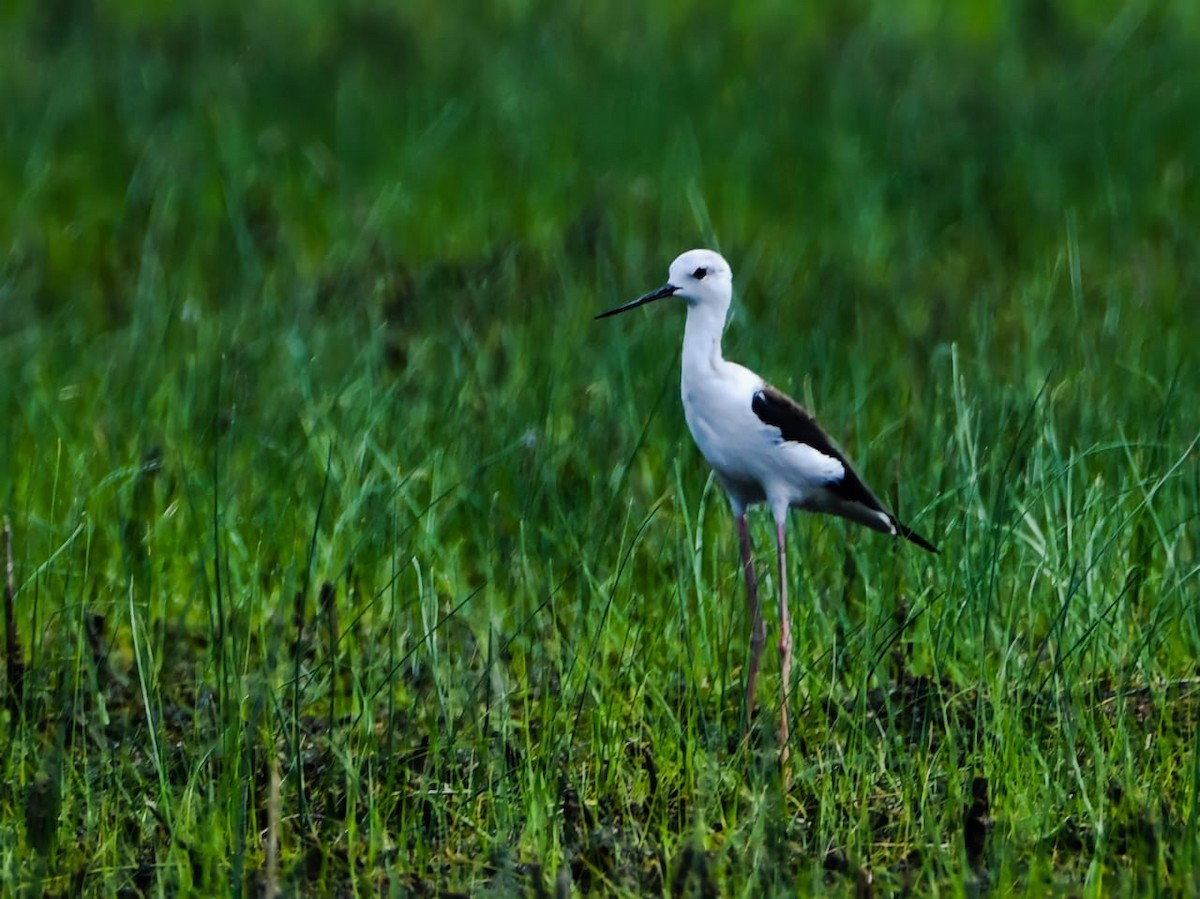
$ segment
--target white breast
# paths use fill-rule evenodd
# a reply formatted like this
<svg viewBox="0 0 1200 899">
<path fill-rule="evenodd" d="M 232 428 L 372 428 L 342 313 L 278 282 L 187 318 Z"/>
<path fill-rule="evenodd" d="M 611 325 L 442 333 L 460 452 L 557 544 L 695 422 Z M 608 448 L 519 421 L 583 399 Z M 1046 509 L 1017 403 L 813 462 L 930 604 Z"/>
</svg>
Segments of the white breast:
<svg viewBox="0 0 1200 899">
<path fill-rule="evenodd" d="M 754 394 L 764 386 L 762 379 L 742 366 L 722 360 L 719 364 L 697 370 L 684 367 L 681 390 L 686 420 L 698 448 L 729 489 L 736 487 L 741 501 L 746 504 L 766 499 L 786 505 L 804 505 L 822 486 L 844 476 L 844 467 L 840 461 L 804 444 L 783 441 L 778 429 L 762 422 L 752 409 Z"/>
<path fill-rule="evenodd" d="M 761 461 L 773 442 L 770 431 L 753 412 L 752 403 L 754 392 L 762 387 L 762 380 L 745 368 L 731 363 L 724 363 L 705 372 L 691 372 L 685 367 L 680 385 L 686 421 L 697 445 L 708 462 L 720 474 L 732 480 L 759 480 Z"/>
</svg>

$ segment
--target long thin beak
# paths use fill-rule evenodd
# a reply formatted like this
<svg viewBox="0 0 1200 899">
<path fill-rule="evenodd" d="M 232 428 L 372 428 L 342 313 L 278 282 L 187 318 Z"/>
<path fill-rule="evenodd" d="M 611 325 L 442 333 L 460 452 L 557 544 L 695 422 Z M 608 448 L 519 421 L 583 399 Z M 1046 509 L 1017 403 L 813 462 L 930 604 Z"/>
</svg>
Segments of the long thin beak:
<svg viewBox="0 0 1200 899">
<path fill-rule="evenodd" d="M 601 319 L 627 311 L 662 298 L 671 296 L 680 288 L 668 283 L 660 288 L 623 305 L 607 311 L 595 316 L 595 320 Z"/>
</svg>

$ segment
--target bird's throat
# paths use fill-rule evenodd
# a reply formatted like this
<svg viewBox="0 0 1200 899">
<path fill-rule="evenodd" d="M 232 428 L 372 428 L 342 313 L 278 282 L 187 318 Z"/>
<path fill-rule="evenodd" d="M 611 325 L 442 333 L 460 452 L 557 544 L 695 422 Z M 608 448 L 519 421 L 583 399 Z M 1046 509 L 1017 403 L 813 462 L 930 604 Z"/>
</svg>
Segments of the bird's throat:
<svg viewBox="0 0 1200 899">
<path fill-rule="evenodd" d="M 689 308 L 685 329 L 683 352 L 683 367 L 698 374 L 703 371 L 718 368 L 723 361 L 721 342 L 725 321 L 725 310 L 702 307 Z"/>
</svg>

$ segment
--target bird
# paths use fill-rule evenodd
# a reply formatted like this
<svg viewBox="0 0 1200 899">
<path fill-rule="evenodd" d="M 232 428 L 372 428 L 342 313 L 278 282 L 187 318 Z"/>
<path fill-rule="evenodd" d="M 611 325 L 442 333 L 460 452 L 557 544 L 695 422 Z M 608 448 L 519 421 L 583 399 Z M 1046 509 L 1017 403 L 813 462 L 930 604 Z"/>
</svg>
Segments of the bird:
<svg viewBox="0 0 1200 899">
<path fill-rule="evenodd" d="M 598 321 L 669 297 L 685 302 L 687 309 L 681 364 L 681 396 L 685 419 L 695 442 L 726 493 L 735 520 L 751 625 L 746 691 L 747 722 L 752 722 L 761 652 L 766 640 L 746 514 L 750 507 L 766 503 L 774 519 L 777 550 L 780 621 L 779 651 L 782 677 L 782 705 L 777 739 L 782 765 L 788 758 L 788 715 L 792 660 L 792 641 L 788 602 L 785 526 L 790 509 L 839 516 L 888 535 L 908 541 L 929 552 L 938 553 L 937 547 L 897 518 L 868 487 L 809 411 L 751 370 L 722 356 L 722 339 L 732 298 L 733 277 L 730 265 L 717 251 L 695 248 L 678 256 L 670 265 L 667 284 L 595 317 Z"/>
</svg>

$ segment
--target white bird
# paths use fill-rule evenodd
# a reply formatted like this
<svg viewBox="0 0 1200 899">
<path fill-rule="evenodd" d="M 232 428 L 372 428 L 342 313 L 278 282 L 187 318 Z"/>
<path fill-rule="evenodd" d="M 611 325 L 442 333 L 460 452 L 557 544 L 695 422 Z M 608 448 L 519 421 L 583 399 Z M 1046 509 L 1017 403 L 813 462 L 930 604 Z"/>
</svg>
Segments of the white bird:
<svg viewBox="0 0 1200 899">
<path fill-rule="evenodd" d="M 687 303 L 681 372 L 681 392 L 685 417 L 693 438 L 726 492 L 736 520 L 752 625 L 746 699 L 748 722 L 753 714 L 759 658 L 766 640 L 745 513 L 750 506 L 766 502 L 774 517 L 778 552 L 782 705 L 778 739 L 783 763 L 788 757 L 788 705 L 792 652 L 786 571 L 785 523 L 789 508 L 840 516 L 892 536 L 904 538 L 933 553 L 939 552 L 934 545 L 899 521 L 868 488 L 808 411 L 750 370 L 722 357 L 721 341 L 732 296 L 732 271 L 723 256 L 708 249 L 694 249 L 680 255 L 670 266 L 668 282 L 660 288 L 595 317 L 604 318 L 671 296 Z"/>
</svg>

